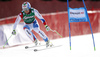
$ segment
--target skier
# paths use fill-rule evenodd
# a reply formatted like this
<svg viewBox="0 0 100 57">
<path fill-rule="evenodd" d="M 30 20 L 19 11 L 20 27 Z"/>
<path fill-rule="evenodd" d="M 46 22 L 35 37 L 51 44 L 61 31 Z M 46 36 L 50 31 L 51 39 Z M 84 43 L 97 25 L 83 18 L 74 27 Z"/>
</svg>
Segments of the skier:
<svg viewBox="0 0 100 57">
<path fill-rule="evenodd" d="M 39 25 L 36 19 L 35 18 L 36 15 L 42 22 L 44 24 L 47 31 L 50 31 L 50 27 L 48 26 L 47 25 L 44 19 L 40 13 L 38 12 L 39 11 L 34 8 L 32 8 L 29 2 L 24 2 L 22 5 L 22 9 L 21 13 L 18 14 L 20 15 L 18 15 L 14 24 L 12 34 L 15 35 L 16 34 L 16 30 L 15 30 L 17 26 L 17 25 L 21 20 L 22 18 L 25 24 L 23 28 L 25 32 L 28 36 L 35 44 L 36 46 L 38 43 L 38 41 L 34 34 L 32 33 L 32 29 L 42 37 L 40 38 L 44 38 L 43 39 L 46 43 L 46 47 L 48 47 L 50 43 L 49 39 L 48 38 L 43 31 L 40 30 Z"/>
</svg>

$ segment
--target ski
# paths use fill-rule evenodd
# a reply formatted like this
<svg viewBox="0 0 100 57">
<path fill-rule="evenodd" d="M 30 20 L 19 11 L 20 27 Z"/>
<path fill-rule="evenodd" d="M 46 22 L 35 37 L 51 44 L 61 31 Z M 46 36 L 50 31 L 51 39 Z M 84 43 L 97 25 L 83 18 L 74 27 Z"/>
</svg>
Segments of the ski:
<svg viewBox="0 0 100 57">
<path fill-rule="evenodd" d="M 61 47 L 63 45 L 53 46 L 55 45 L 47 47 L 40 49 L 34 49 L 34 52 L 46 50 L 58 47 Z"/>
<path fill-rule="evenodd" d="M 44 45 L 40 45 L 34 46 L 36 45 L 32 46 L 25 46 L 25 49 L 32 48 L 44 46 L 46 46 L 45 43 Z"/>
</svg>

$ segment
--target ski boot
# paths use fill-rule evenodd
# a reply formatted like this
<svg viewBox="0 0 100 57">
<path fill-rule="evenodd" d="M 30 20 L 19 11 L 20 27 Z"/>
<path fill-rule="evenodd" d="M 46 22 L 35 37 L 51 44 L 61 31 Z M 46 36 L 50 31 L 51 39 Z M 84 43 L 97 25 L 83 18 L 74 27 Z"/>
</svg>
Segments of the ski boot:
<svg viewBox="0 0 100 57">
<path fill-rule="evenodd" d="M 54 45 L 48 40 L 46 43 L 46 47 L 52 47 Z"/>
<path fill-rule="evenodd" d="M 40 45 L 39 41 L 37 40 L 39 39 L 35 39 L 34 44 L 35 42 L 35 46 Z"/>
</svg>

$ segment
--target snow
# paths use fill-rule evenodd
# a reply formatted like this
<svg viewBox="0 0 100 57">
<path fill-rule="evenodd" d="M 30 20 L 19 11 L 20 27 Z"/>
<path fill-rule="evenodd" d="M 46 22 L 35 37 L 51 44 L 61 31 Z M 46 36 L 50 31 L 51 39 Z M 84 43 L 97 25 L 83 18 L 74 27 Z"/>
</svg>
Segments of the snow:
<svg viewBox="0 0 100 57">
<path fill-rule="evenodd" d="M 72 44 L 72 50 L 70 50 L 69 43 L 69 38 L 67 37 L 54 40 L 51 40 L 51 41 L 55 46 L 59 46 L 54 48 L 38 51 L 36 52 L 34 52 L 34 49 L 42 49 L 46 47 L 44 46 L 38 47 L 27 49 L 25 49 L 25 46 L 28 46 L 26 45 L 25 45 L 13 47 L 4 49 L 0 49 L 0 57 L 100 57 L 100 52 L 99 54 L 100 50 L 100 40 L 99 36 L 100 38 L 100 33 L 94 33 L 94 38 L 96 47 L 96 51 L 94 51 L 93 43 L 92 36 L 91 34 L 87 35 L 74 36 L 71 38 L 72 42 L 71 40 Z M 33 44 L 28 44 L 29 47 L 30 46 L 35 45 Z M 44 44 L 43 40 L 41 43 Z"/>
</svg>

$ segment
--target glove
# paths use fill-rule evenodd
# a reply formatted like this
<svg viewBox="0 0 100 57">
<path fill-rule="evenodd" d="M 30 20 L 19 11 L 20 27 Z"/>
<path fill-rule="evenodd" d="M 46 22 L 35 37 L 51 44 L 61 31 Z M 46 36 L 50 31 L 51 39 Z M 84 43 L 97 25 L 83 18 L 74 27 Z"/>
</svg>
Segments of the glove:
<svg viewBox="0 0 100 57">
<path fill-rule="evenodd" d="M 45 24 L 46 31 L 50 31 L 50 27 L 46 25 Z"/>
<path fill-rule="evenodd" d="M 12 32 L 13 35 L 16 35 L 16 31 L 14 29 Z"/>
</svg>

